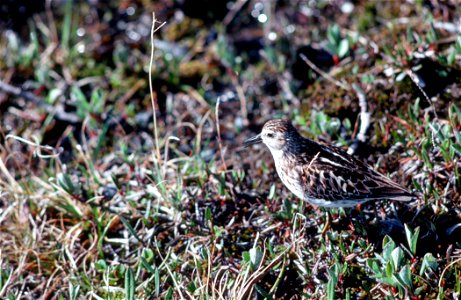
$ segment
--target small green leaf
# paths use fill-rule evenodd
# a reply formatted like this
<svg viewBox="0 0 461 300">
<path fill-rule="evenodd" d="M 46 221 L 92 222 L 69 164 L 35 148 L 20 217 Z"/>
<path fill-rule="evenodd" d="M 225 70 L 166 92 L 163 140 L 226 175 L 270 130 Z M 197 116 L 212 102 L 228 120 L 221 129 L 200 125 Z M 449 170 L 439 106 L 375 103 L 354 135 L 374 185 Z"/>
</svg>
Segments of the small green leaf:
<svg viewBox="0 0 461 300">
<path fill-rule="evenodd" d="M 436 260 L 431 253 L 426 253 L 424 256 L 419 274 L 421 276 L 425 273 L 426 269 L 431 269 L 429 270 L 434 271 L 437 269 L 438 265 L 437 261 Z"/>
<path fill-rule="evenodd" d="M 74 286 L 71 281 L 69 284 L 69 297 L 72 300 L 78 299 L 77 298 L 80 288 L 80 285 L 78 285 Z"/>
<path fill-rule="evenodd" d="M 276 189 L 276 185 L 274 184 L 272 184 L 270 189 L 268 198 L 269 200 L 273 200 L 274 198 Z"/>
<path fill-rule="evenodd" d="M 61 46 L 67 51 L 65 52 L 69 51 L 69 44 L 70 38 L 72 35 L 72 14 L 73 14 L 75 10 L 73 8 L 73 1 L 67 1 L 64 7 L 64 18 L 62 26 L 61 37 Z"/>
<path fill-rule="evenodd" d="M 342 58 L 348 54 L 349 50 L 349 43 L 348 39 L 342 39 L 339 44 L 338 49 L 338 55 L 341 59 Z"/>
<path fill-rule="evenodd" d="M 165 296 L 165 300 L 171 300 L 173 296 L 173 291 L 172 287 L 169 287 L 167 292 Z"/>
<path fill-rule="evenodd" d="M 126 299 L 130 300 L 134 300 L 135 286 L 135 281 L 134 274 L 131 268 L 129 266 L 126 270 L 125 277 L 125 289 Z"/>
<path fill-rule="evenodd" d="M 386 235 L 383 240 L 383 249 L 382 253 L 384 261 L 384 262 L 390 260 L 391 258 L 392 251 L 396 248 L 395 242 L 390 237 Z"/>
<path fill-rule="evenodd" d="M 453 149 L 454 150 L 459 153 L 457 154 L 460 155 L 461 155 L 461 145 L 459 144 L 452 144 L 451 146 Z"/>
<path fill-rule="evenodd" d="M 452 48 L 448 57 L 447 60 L 448 65 L 453 65 L 454 62 L 456 57 L 456 50 Z"/>
<path fill-rule="evenodd" d="M 395 278 L 395 275 L 390 275 L 390 276 L 378 278 L 379 281 L 385 284 L 395 287 L 399 284 L 398 283 Z"/>
<path fill-rule="evenodd" d="M 105 260 L 101 259 L 99 260 L 95 263 L 95 266 L 96 270 L 101 271 L 105 271 L 107 269 L 107 265 Z"/>
<path fill-rule="evenodd" d="M 352 126 L 351 122 L 349 118 L 345 118 L 344 120 L 343 118 L 342 124 L 346 130 L 351 130 Z"/>
<path fill-rule="evenodd" d="M 349 287 L 347 288 L 346 289 L 346 293 L 345 300 L 351 300 L 351 288 Z"/>
<path fill-rule="evenodd" d="M 160 293 L 160 276 L 158 268 L 155 268 L 154 279 L 155 292 L 155 296 L 158 297 Z"/>
<path fill-rule="evenodd" d="M 155 269 L 147 262 L 145 258 L 141 256 L 141 263 L 144 268 L 151 273 L 154 273 L 155 271 Z"/>
<path fill-rule="evenodd" d="M 139 237 L 137 233 L 134 229 L 124 217 L 120 216 L 119 217 L 120 219 L 126 228 L 131 234 L 133 236 L 139 241 L 142 242 L 141 238 Z"/>
<path fill-rule="evenodd" d="M 331 270 L 328 270 L 329 276 L 328 282 L 327 285 L 327 299 L 330 300 L 334 300 L 335 298 L 335 290 L 337 285 L 338 279 L 338 274 L 337 276 L 338 270 L 337 271 L 337 266 L 336 264 L 329 269 Z"/>
<path fill-rule="evenodd" d="M 208 259 L 209 255 L 208 249 L 206 247 L 202 247 L 200 251 L 200 254 L 203 259 L 206 260 Z"/>
<path fill-rule="evenodd" d="M 242 254 L 242 256 L 243 262 L 247 264 L 251 262 L 250 255 L 248 251 L 244 251 Z"/>
<path fill-rule="evenodd" d="M 62 90 L 60 89 L 55 88 L 55 89 L 50 90 L 46 99 L 46 102 L 49 104 L 53 104 L 62 94 Z"/>
<path fill-rule="evenodd" d="M 400 270 L 400 263 L 402 259 L 403 255 L 403 252 L 399 246 L 392 251 L 392 258 L 391 262 L 393 263 L 394 271 L 397 271 L 399 268 Z"/>
<path fill-rule="evenodd" d="M 421 295 L 421 293 L 428 287 L 422 286 L 421 287 L 415 288 L 414 293 L 415 296 Z"/>
<path fill-rule="evenodd" d="M 327 37 L 329 41 L 332 45 L 338 45 L 338 44 L 340 40 L 340 30 L 339 25 L 335 24 L 333 26 L 329 26 L 327 32 Z"/>
<path fill-rule="evenodd" d="M 399 276 L 402 281 L 405 285 L 405 288 L 407 288 L 411 289 L 412 285 L 411 274 L 410 266 L 406 265 L 400 270 L 399 275 Z"/>
<path fill-rule="evenodd" d="M 270 300 L 273 299 L 271 295 L 266 291 L 258 284 L 255 284 L 255 288 L 258 294 L 259 294 L 264 298 L 262 299 L 266 299 Z"/>
<path fill-rule="evenodd" d="M 90 98 L 90 102 L 92 109 L 90 110 L 94 113 L 102 113 L 104 108 L 105 100 L 104 102 L 105 98 L 104 92 L 101 89 L 97 88 L 93 90 Z"/>
<path fill-rule="evenodd" d="M 252 267 L 255 269 L 260 265 L 263 255 L 262 251 L 258 248 L 260 247 L 254 247 L 249 250 L 250 260 Z"/>
<path fill-rule="evenodd" d="M 395 79 L 396 82 L 401 82 L 407 75 L 407 73 L 406 72 L 402 72 L 398 74 Z"/>
<path fill-rule="evenodd" d="M 73 183 L 69 175 L 68 174 L 60 173 L 57 176 L 57 181 L 58 185 L 64 189 L 65 191 L 71 195 L 75 195 L 79 192 L 77 188 Z"/>
<path fill-rule="evenodd" d="M 395 269 L 390 261 L 386 264 L 386 276 L 388 277 L 392 277 L 392 276 L 395 271 Z"/>
<path fill-rule="evenodd" d="M 412 111 L 412 115 L 415 117 L 415 121 L 416 120 L 420 119 L 418 118 L 420 113 L 420 99 L 421 98 L 417 97 L 414 104 L 413 105 L 410 109 Z"/>
<path fill-rule="evenodd" d="M 144 248 L 142 253 L 142 257 L 145 258 L 146 262 L 151 262 L 153 260 L 154 256 L 154 254 L 152 250 L 148 248 Z"/>
<path fill-rule="evenodd" d="M 187 286 L 187 290 L 191 293 L 194 294 L 194 293 L 197 289 L 197 287 L 194 282 L 190 282 Z"/>
<path fill-rule="evenodd" d="M 406 223 L 404 226 L 406 235 L 407 242 L 409 246 L 410 250 L 413 255 L 415 255 L 416 251 L 417 243 L 419 235 L 420 229 L 418 226 L 413 233 Z"/>
<path fill-rule="evenodd" d="M 210 208 L 208 206 L 205 210 L 205 218 L 206 222 L 208 222 L 212 220 L 212 212 Z"/>
<path fill-rule="evenodd" d="M 368 267 L 376 274 L 381 274 L 382 270 L 377 260 L 372 258 L 370 259 L 368 259 L 367 262 Z"/>
<path fill-rule="evenodd" d="M 460 279 L 461 275 L 459 271 L 457 273 L 456 271 L 455 280 L 456 284 L 455 285 L 455 289 L 454 287 L 455 292 L 459 294 L 460 292 L 461 294 L 461 277 Z"/>
</svg>

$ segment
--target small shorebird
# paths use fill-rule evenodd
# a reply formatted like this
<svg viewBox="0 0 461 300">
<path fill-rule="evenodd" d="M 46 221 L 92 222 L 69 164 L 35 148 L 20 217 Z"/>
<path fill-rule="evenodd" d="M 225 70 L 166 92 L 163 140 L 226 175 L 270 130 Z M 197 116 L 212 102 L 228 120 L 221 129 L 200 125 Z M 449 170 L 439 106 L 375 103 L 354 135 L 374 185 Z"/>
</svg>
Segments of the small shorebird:
<svg viewBox="0 0 461 300">
<path fill-rule="evenodd" d="M 278 175 L 287 188 L 298 197 L 315 205 L 325 207 L 352 207 L 371 200 L 388 199 L 408 202 L 416 197 L 404 188 L 349 154 L 338 148 L 321 144 L 301 136 L 291 123 L 285 120 L 271 120 L 266 122 L 260 134 L 243 142 L 245 147 L 262 142 L 268 147 L 273 157 Z"/>
</svg>

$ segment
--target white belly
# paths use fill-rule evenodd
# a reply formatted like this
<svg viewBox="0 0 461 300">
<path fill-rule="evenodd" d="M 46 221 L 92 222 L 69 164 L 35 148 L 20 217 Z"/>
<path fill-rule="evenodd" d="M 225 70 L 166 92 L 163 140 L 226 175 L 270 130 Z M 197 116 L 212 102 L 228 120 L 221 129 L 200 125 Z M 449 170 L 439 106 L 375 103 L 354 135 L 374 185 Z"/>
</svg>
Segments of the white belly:
<svg viewBox="0 0 461 300">
<path fill-rule="evenodd" d="M 299 177 L 299 173 L 297 172 L 290 172 L 290 175 L 284 174 L 283 173 L 279 165 L 276 162 L 276 169 L 280 179 L 289 190 L 299 198 L 303 200 L 308 200 L 306 199 L 305 198 L 305 194 L 303 186 L 300 183 L 301 181 Z"/>
</svg>

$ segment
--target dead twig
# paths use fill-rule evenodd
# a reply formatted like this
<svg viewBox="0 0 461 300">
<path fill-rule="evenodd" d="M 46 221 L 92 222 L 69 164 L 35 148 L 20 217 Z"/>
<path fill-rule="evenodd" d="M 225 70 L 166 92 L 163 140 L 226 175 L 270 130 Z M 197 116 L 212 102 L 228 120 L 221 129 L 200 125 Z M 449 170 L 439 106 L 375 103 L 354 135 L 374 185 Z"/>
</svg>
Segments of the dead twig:
<svg viewBox="0 0 461 300">
<path fill-rule="evenodd" d="M 43 103 L 43 99 L 30 92 L 22 90 L 22 89 L 11 85 L 2 81 L 0 81 L 0 90 L 7 93 L 15 96 L 24 98 L 25 100 L 30 101 L 36 104 L 40 104 Z"/>
<path fill-rule="evenodd" d="M 219 111 L 220 97 L 218 97 L 216 105 L 215 114 L 216 118 L 216 122 L 217 136 L 218 144 L 220 152 L 220 156 L 223 166 L 224 170 L 227 171 L 227 167 L 225 162 L 223 150 L 222 145 L 221 135 L 220 131 L 219 116 Z"/>
<path fill-rule="evenodd" d="M 247 103 L 245 94 L 236 74 L 232 71 L 230 71 L 230 76 L 234 86 L 235 86 L 238 97 L 240 101 L 241 110 L 243 121 L 244 126 L 248 126 L 249 122 L 248 118 Z"/>
<path fill-rule="evenodd" d="M 5 137 L 5 140 L 12 139 L 16 140 L 20 142 L 28 145 L 35 148 L 33 152 L 37 157 L 44 158 L 44 159 L 51 158 L 56 158 L 63 152 L 62 148 L 57 149 L 48 145 L 40 145 L 38 141 L 37 140 L 34 142 L 21 137 L 9 134 Z M 52 154 L 42 154 L 42 150 L 50 153 Z"/>
<path fill-rule="evenodd" d="M 419 78 L 411 69 L 404 70 L 410 78 L 418 88 L 431 107 L 434 115 L 435 120 L 438 121 L 438 115 L 435 107 L 433 102 L 429 97 L 422 87 L 421 84 L 421 82 Z"/>
<path fill-rule="evenodd" d="M 228 26 L 232 21 L 240 10 L 241 10 L 244 5 L 248 0 L 241 0 L 234 2 L 234 3 L 229 11 L 223 20 L 223 24 L 224 26 Z"/>
<path fill-rule="evenodd" d="M 301 59 L 310 67 L 315 71 L 318 73 L 327 80 L 340 87 L 347 91 L 350 91 L 350 87 L 348 85 L 341 82 L 337 80 L 332 77 L 327 73 L 323 71 L 319 68 L 303 54 L 300 54 Z"/>
<path fill-rule="evenodd" d="M 13 86 L 2 81 L 0 81 L 0 91 L 2 91 L 17 97 L 19 97 L 31 102 L 44 109 L 47 113 L 55 115 L 56 118 L 71 124 L 79 124 L 82 120 L 75 114 L 66 112 L 61 106 L 55 107 L 46 104 L 43 98 L 39 97 L 32 93 L 24 90 L 18 87 Z"/>
<path fill-rule="evenodd" d="M 161 23 L 157 21 L 154 11 L 152 14 L 151 41 L 151 51 L 148 76 L 149 78 L 149 85 L 151 102 L 153 115 L 154 135 L 155 144 L 156 160 L 154 158 L 154 162 L 160 163 L 161 159 L 159 140 L 156 116 L 156 100 L 154 96 L 152 78 L 152 73 L 154 57 L 154 52 L 155 48 L 154 41 L 154 33 L 166 24 L 166 22 Z M 157 23 L 161 24 L 156 28 Z"/>
<path fill-rule="evenodd" d="M 406 73 L 411 79 L 418 88 L 431 107 L 434 117 L 434 119 L 439 125 L 440 123 L 436 109 L 434 104 L 422 87 L 421 82 L 419 78 L 411 69 L 408 69 L 404 71 L 406 72 Z M 436 132 L 435 128 L 432 126 L 429 127 L 434 131 L 432 135 L 432 143 L 434 146 L 437 145 L 435 141 L 435 137 L 441 129 L 441 125 L 437 131 Z"/>
<path fill-rule="evenodd" d="M 371 114 L 368 110 L 366 95 L 360 87 L 360 86 L 356 84 L 352 84 L 352 88 L 356 93 L 359 101 L 359 105 L 361 110 L 360 115 L 360 128 L 358 133 L 356 137 L 352 143 L 349 147 L 347 151 L 350 154 L 354 154 L 357 150 L 360 142 L 365 143 L 366 141 L 366 134 L 369 128 L 371 121 Z"/>
</svg>

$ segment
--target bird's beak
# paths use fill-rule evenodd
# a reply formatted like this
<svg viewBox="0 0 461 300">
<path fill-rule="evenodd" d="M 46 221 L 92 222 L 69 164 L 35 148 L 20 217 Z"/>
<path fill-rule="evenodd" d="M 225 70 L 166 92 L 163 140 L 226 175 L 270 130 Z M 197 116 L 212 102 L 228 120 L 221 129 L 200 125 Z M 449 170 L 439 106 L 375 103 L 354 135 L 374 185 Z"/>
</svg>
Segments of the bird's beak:
<svg viewBox="0 0 461 300">
<path fill-rule="evenodd" d="M 246 140 L 245 140 L 243 144 L 245 148 L 246 148 L 252 145 L 261 143 L 262 141 L 261 136 L 259 133 L 258 135 L 253 137 Z"/>
</svg>

